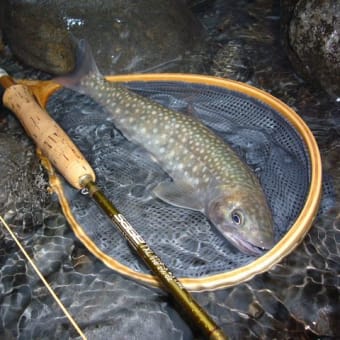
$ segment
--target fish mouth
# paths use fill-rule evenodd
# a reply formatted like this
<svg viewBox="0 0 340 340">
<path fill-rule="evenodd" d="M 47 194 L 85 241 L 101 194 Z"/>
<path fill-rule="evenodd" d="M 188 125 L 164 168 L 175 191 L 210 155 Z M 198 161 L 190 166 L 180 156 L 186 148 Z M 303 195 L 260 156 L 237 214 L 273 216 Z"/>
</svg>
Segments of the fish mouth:
<svg viewBox="0 0 340 340">
<path fill-rule="evenodd" d="M 253 244 L 252 243 L 240 238 L 238 238 L 234 235 L 228 233 L 227 238 L 230 242 L 232 244 L 238 249 L 244 253 L 248 255 L 258 256 L 263 254 L 267 250 L 266 248 L 257 246 Z"/>
</svg>

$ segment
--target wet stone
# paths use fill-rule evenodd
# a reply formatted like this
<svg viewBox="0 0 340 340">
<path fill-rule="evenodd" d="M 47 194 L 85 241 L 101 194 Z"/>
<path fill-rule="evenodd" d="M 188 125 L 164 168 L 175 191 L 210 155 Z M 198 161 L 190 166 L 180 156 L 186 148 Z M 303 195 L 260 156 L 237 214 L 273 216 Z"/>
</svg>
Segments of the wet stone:
<svg viewBox="0 0 340 340">
<path fill-rule="evenodd" d="M 92 47 L 99 68 L 103 74 L 126 73 L 149 71 L 158 71 L 197 72 L 202 68 L 205 45 L 204 32 L 200 24 L 183 2 L 179 1 L 171 3 L 165 0 L 121 1 L 100 0 L 83 2 L 73 1 L 18 1 L 6 0 L 1 3 L 1 9 L 4 14 L 1 27 L 8 43 L 15 56 L 26 64 L 53 74 L 63 74 L 71 72 L 76 66 L 76 44 L 74 39 L 86 39 Z"/>
<path fill-rule="evenodd" d="M 340 70 L 340 61 L 339 36 L 340 18 L 339 14 L 340 8 L 338 1 L 318 2 L 320 1 L 307 1 L 303 0 L 298 2 L 294 9 L 293 15 L 289 24 L 289 41 L 291 48 L 291 58 L 298 72 L 306 75 L 312 79 L 316 79 L 327 92 L 335 97 L 340 96 L 340 91 L 338 77 Z"/>
</svg>

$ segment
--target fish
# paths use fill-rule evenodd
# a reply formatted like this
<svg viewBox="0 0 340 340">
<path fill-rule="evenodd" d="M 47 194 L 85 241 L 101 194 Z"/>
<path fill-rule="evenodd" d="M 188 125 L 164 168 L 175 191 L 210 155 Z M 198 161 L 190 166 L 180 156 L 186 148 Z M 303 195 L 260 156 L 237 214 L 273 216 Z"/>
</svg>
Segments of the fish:
<svg viewBox="0 0 340 340">
<path fill-rule="evenodd" d="M 96 66 L 90 47 L 86 41 L 82 40 L 78 43 L 78 66 L 72 74 L 56 78 L 57 83 L 89 96 L 104 107 L 110 114 L 115 125 L 127 139 L 145 149 L 172 179 L 160 182 L 152 191 L 160 199 L 169 204 L 203 213 L 217 230 L 238 250 L 249 255 L 259 255 L 273 247 L 274 241 L 273 219 L 271 211 L 257 176 L 226 142 L 194 116 L 171 110 L 162 105 L 131 91 L 121 84 L 106 81 Z"/>
</svg>

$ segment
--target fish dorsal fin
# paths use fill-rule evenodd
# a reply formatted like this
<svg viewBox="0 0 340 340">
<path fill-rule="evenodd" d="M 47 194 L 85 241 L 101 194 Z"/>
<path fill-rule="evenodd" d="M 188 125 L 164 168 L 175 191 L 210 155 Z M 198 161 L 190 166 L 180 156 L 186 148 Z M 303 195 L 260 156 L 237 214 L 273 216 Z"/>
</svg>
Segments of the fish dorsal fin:
<svg viewBox="0 0 340 340">
<path fill-rule="evenodd" d="M 175 206 L 198 211 L 203 211 L 204 207 L 204 202 L 199 199 L 201 196 L 197 192 L 197 190 L 189 184 L 185 182 L 176 181 L 176 182 L 163 181 L 156 186 L 153 191 L 156 196 L 167 203 Z"/>
</svg>

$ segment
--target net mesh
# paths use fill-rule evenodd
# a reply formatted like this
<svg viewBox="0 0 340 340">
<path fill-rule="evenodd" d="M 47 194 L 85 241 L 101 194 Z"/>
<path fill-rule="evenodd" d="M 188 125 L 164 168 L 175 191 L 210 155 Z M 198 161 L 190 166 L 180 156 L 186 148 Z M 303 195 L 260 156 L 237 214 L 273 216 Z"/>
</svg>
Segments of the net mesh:
<svg viewBox="0 0 340 340">
<path fill-rule="evenodd" d="M 90 99 L 65 89 L 52 96 L 47 109 L 68 133 L 85 155 L 97 174 L 97 183 L 153 249 L 178 277 L 191 277 L 195 278 L 228 271 L 245 265 L 254 260 L 253 256 L 246 255 L 233 248 L 215 229 L 201 213 L 168 205 L 154 196 L 151 190 L 160 182 L 167 178 L 167 174 L 137 146 L 127 140 L 116 130 L 105 111 Z M 284 235 L 294 222 L 303 207 L 308 191 L 310 180 L 310 163 L 304 142 L 292 125 L 277 112 L 267 105 L 254 98 L 223 88 L 207 85 L 176 82 L 135 82 L 124 84 L 132 90 L 172 109 L 196 116 L 226 141 L 243 158 L 259 177 L 273 214 L 276 242 Z M 64 183 L 64 189 L 70 203 L 73 215 L 86 233 L 101 251 L 128 267 L 138 272 L 150 272 L 128 246 L 123 238 L 93 201 Z"/>
</svg>

